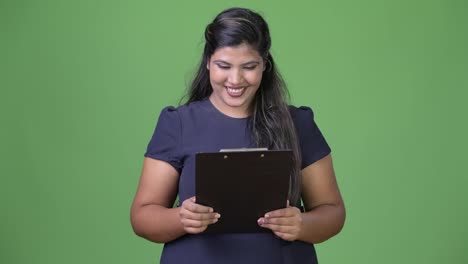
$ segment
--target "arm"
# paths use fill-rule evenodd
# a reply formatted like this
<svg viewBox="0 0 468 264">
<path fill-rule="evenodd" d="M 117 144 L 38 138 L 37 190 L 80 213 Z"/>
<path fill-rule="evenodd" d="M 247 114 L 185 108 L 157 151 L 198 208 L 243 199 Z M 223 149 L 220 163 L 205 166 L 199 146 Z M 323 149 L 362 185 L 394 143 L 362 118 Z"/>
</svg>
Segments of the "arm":
<svg viewBox="0 0 468 264">
<path fill-rule="evenodd" d="M 259 219 L 259 225 L 270 229 L 278 236 L 286 240 L 300 240 L 312 243 L 319 243 L 324 241 L 339 233 L 344 224 L 345 218 L 345 208 L 337 184 L 333 168 L 331 155 L 328 155 L 303 169 L 302 174 L 302 196 L 305 206 L 306 212 L 302 213 L 296 207 L 289 207 L 271 212 L 267 213 L 264 218 Z"/>
<path fill-rule="evenodd" d="M 193 197 L 184 201 L 181 207 L 175 208 L 171 208 L 176 198 L 179 175 L 175 168 L 166 162 L 150 158 L 145 158 L 141 177 L 137 192 L 131 208 L 131 222 L 134 232 L 138 235 L 151 241 L 161 243 L 168 242 L 188 233 L 199 233 L 205 230 L 208 224 L 216 222 L 219 217 L 211 208 L 196 204 Z"/>
<path fill-rule="evenodd" d="M 319 243 L 324 241 L 339 233 L 344 225 L 345 219 L 345 208 L 336 180 L 333 168 L 331 154 L 305 168 L 302 172 L 302 178 L 303 182 L 302 195 L 306 211 L 302 216 L 302 224 L 300 233 L 298 239 L 309 242 L 315 243 Z"/>
<path fill-rule="evenodd" d="M 179 218 L 178 208 L 171 208 L 176 197 L 178 180 L 179 174 L 172 166 L 165 162 L 149 158 L 145 158 L 138 188 L 131 209 L 131 222 L 134 232 L 138 235 L 154 242 L 168 242 L 181 236 L 185 233 Z"/>
</svg>

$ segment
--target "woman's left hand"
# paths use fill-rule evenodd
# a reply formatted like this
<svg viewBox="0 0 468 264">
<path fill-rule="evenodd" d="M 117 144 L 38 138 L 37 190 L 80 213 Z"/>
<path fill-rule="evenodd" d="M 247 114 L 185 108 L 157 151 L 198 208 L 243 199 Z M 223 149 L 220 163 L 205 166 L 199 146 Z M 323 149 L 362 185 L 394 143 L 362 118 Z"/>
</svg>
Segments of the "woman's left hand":
<svg viewBox="0 0 468 264">
<path fill-rule="evenodd" d="M 266 213 L 264 217 L 258 219 L 258 224 L 262 227 L 267 228 L 273 231 L 275 235 L 285 240 L 289 241 L 293 241 L 298 239 L 302 226 L 302 215 L 300 210 L 296 207 L 291 207 L 288 202 L 287 207 L 282 209 L 277 210 Z"/>
</svg>

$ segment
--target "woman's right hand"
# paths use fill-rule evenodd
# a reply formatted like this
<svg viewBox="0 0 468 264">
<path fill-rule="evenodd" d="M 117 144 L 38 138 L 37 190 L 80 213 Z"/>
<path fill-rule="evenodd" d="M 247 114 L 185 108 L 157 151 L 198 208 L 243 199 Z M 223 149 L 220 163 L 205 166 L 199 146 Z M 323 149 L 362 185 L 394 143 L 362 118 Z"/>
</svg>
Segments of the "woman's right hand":
<svg viewBox="0 0 468 264">
<path fill-rule="evenodd" d="M 195 196 L 187 199 L 182 203 L 181 208 L 179 213 L 180 219 L 185 231 L 190 234 L 197 234 L 203 232 L 209 225 L 217 222 L 220 217 L 220 214 L 213 212 L 213 208 L 201 205 L 196 203 Z"/>
</svg>

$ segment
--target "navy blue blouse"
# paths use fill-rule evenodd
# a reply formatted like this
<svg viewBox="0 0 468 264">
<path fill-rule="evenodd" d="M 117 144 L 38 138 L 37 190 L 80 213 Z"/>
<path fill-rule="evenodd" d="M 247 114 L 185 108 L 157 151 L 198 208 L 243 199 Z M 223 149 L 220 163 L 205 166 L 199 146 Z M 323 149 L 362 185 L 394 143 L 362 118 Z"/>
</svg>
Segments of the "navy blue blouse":
<svg viewBox="0 0 468 264">
<path fill-rule="evenodd" d="M 221 113 L 208 99 L 175 108 L 167 107 L 162 110 L 152 138 L 148 145 L 145 157 L 161 160 L 170 163 L 180 174 L 178 190 L 179 200 L 182 201 L 195 195 L 195 154 L 199 152 L 216 152 L 222 149 L 254 147 L 248 128 L 249 118 L 233 118 Z M 275 264 L 298 263 L 318 263 L 313 245 L 300 241 L 288 242 L 277 237 L 272 233 L 246 233 L 244 234 L 207 234 L 187 235 L 165 244 L 161 258 L 161 264 L 202 263 L 206 264 L 231 263 L 255 264 L 262 263 Z M 290 110 L 298 135 L 302 158 L 302 169 L 329 154 L 331 150 L 314 121 L 313 111 L 307 107 L 297 107 L 290 106 Z"/>
</svg>

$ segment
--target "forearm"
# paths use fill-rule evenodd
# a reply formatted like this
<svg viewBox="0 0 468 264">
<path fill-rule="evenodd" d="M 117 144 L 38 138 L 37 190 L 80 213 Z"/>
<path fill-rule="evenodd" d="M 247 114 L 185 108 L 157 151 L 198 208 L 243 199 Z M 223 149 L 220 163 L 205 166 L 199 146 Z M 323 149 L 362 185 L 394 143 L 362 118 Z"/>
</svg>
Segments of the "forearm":
<svg viewBox="0 0 468 264">
<path fill-rule="evenodd" d="M 311 243 L 320 243 L 330 238 L 339 233 L 342 228 L 344 224 L 345 218 L 345 210 L 343 204 L 338 204 L 336 205 L 322 205 L 315 208 L 310 211 L 302 213 L 302 217 L 301 230 L 299 234 L 298 240 L 300 240 Z"/>
<path fill-rule="evenodd" d="M 185 234 L 186 234 L 180 220 L 179 212 L 181 208 L 166 208 L 162 206 L 150 204 L 142 206 L 134 210 L 131 215 L 131 221 L 134 232 L 139 236 L 157 243 L 165 243 L 173 240 Z"/>
</svg>

